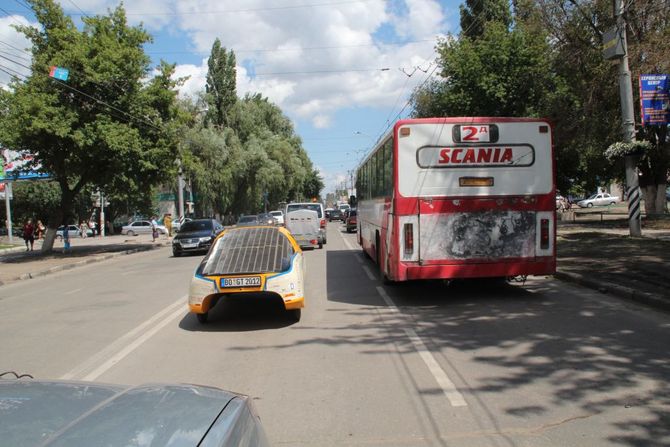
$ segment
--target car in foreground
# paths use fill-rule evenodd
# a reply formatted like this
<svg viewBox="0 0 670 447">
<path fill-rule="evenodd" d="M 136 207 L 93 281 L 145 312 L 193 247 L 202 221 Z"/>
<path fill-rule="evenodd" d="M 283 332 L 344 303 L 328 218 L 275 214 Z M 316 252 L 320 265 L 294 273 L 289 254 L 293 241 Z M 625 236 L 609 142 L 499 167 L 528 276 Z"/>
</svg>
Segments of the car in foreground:
<svg viewBox="0 0 670 447">
<path fill-rule="evenodd" d="M 152 234 L 152 225 L 150 221 L 146 220 L 142 220 L 140 221 L 134 221 L 129 224 L 122 227 L 121 234 L 124 235 L 133 236 L 141 234 Z M 158 232 L 164 235 L 168 234 L 167 228 L 162 225 L 157 225 Z"/>
<path fill-rule="evenodd" d="M 196 219 L 184 223 L 179 231 L 174 237 L 172 243 L 172 250 L 173 256 L 177 257 L 184 253 L 203 252 L 207 252 L 218 234 L 223 231 L 223 227 L 216 219 Z"/>
<path fill-rule="evenodd" d="M 290 212 L 303 209 L 315 211 L 317 214 L 319 221 L 319 243 L 323 245 L 327 244 L 327 239 L 326 220 L 324 208 L 322 204 L 317 202 L 304 202 L 302 203 L 291 203 L 286 206 L 285 217 Z"/>
<path fill-rule="evenodd" d="M 190 311 L 196 315 L 199 322 L 204 323 L 208 321 L 209 311 L 222 300 L 235 295 L 259 295 L 264 298 L 280 300 L 295 321 L 299 321 L 304 303 L 304 263 L 302 250 L 288 230 L 282 227 L 256 226 L 227 229 L 219 235 L 191 279 L 188 302 Z"/>
<path fill-rule="evenodd" d="M 276 219 L 277 223 L 277 225 L 284 225 L 284 215 L 282 211 L 280 210 L 276 210 L 274 211 L 270 211 L 270 214 Z"/>
<path fill-rule="evenodd" d="M 256 226 L 260 224 L 260 223 L 259 219 L 257 215 L 241 215 L 236 224 L 237 227 L 252 226 Z"/>
<path fill-rule="evenodd" d="M 577 205 L 582 208 L 589 208 L 595 206 L 604 206 L 613 205 L 619 202 L 620 198 L 617 196 L 612 196 L 607 193 L 599 193 L 593 195 L 586 199 L 578 201 Z"/>
<path fill-rule="evenodd" d="M 350 233 L 354 231 L 357 231 L 357 211 L 354 207 L 348 211 L 347 216 L 345 220 L 346 230 L 349 234 Z"/>
<path fill-rule="evenodd" d="M 259 418 L 249 397 L 212 387 L 186 384 L 149 384 L 134 386 L 103 384 L 91 382 L 31 380 L 1 378 L 0 386 L 0 444 L 4 446 L 38 446 L 61 447 L 106 446 L 259 446 L 264 447 L 269 445 Z"/>
</svg>

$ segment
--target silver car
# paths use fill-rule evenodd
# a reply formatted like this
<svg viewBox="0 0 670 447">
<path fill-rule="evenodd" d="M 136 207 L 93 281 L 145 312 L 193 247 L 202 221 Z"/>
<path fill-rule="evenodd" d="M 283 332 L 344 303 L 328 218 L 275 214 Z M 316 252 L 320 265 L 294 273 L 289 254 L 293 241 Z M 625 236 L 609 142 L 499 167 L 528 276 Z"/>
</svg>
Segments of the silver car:
<svg viewBox="0 0 670 447">
<path fill-rule="evenodd" d="M 10 446 L 86 447 L 95 446 L 207 446 L 211 447 L 234 446 L 269 446 L 268 441 L 249 397 L 210 387 L 182 384 L 151 384 L 136 386 L 111 385 L 88 382 L 21 380 L 2 378 L 0 382 L 0 445 Z"/>
<path fill-rule="evenodd" d="M 150 221 L 144 220 L 139 221 L 134 221 L 129 224 L 122 227 L 121 234 L 131 236 L 142 234 L 152 234 L 152 226 Z M 164 235 L 168 233 L 166 227 L 162 225 L 157 225 L 158 232 Z"/>
</svg>

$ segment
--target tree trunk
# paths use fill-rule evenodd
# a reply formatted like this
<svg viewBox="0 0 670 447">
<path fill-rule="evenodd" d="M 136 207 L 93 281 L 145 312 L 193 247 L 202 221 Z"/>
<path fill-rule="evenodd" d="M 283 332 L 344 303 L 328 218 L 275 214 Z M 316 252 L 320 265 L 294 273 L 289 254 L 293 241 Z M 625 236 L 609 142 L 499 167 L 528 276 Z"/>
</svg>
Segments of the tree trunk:
<svg viewBox="0 0 670 447">
<path fill-rule="evenodd" d="M 61 184 L 61 201 L 59 210 L 52 216 L 50 218 L 47 225 L 47 231 L 41 251 L 44 253 L 51 253 L 53 250 L 54 240 L 55 242 L 57 228 L 61 225 L 70 223 L 69 220 L 72 213 L 72 208 L 74 201 L 74 193 Z"/>
<path fill-rule="evenodd" d="M 666 186 L 665 184 L 659 184 L 657 185 L 649 185 L 644 188 L 643 191 L 645 203 L 645 211 L 648 216 L 662 214 L 666 212 L 666 198 L 665 194 Z"/>
</svg>

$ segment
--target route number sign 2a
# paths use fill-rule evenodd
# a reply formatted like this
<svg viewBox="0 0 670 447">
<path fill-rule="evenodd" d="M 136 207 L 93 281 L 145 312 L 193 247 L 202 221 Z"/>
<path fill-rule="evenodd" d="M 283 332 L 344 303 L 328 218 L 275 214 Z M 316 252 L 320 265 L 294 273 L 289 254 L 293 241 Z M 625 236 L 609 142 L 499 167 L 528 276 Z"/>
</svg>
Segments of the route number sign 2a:
<svg viewBox="0 0 670 447">
<path fill-rule="evenodd" d="M 463 143 L 492 143 L 498 141 L 498 127 L 494 124 L 487 125 L 485 124 L 470 124 L 466 125 L 455 125 L 453 128 L 452 135 L 454 142 Z"/>
</svg>

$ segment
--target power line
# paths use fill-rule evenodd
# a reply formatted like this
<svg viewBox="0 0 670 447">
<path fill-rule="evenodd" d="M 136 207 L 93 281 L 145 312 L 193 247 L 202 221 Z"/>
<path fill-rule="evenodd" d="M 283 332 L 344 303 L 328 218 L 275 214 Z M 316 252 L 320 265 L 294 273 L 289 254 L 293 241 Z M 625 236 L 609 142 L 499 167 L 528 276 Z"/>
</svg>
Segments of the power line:
<svg viewBox="0 0 670 447">
<path fill-rule="evenodd" d="M 273 52 L 309 51 L 324 50 L 350 48 L 372 47 L 385 46 L 398 46 L 429 42 L 433 42 L 435 39 L 421 39 L 423 40 L 418 40 L 399 42 L 390 42 L 379 44 L 372 43 L 366 44 L 338 45 L 329 46 L 307 47 L 280 48 L 268 49 L 244 49 L 238 50 L 232 49 L 236 53 L 250 53 Z M 206 54 L 210 52 L 210 50 L 204 50 L 200 51 L 146 51 L 147 54 Z"/>
<path fill-rule="evenodd" d="M 284 72 L 262 73 L 255 73 L 252 77 L 265 76 L 270 76 L 291 75 L 314 74 L 327 74 L 336 73 L 359 72 L 389 71 L 389 68 L 376 68 L 374 69 L 360 69 L 338 70 L 317 70 L 313 71 L 291 72 Z"/>
<path fill-rule="evenodd" d="M 88 17 L 88 15 L 72 0 L 68 0 L 76 9 L 80 11 L 81 15 Z"/>
<path fill-rule="evenodd" d="M 217 10 L 195 11 L 167 12 L 162 11 L 158 12 L 147 11 L 132 13 L 126 13 L 127 16 L 147 15 L 158 16 L 202 15 L 245 13 L 253 12 L 274 11 L 299 9 L 308 8 L 323 7 L 359 3 L 366 3 L 374 0 L 347 0 L 345 1 L 320 3 L 293 5 L 270 7 L 239 9 Z"/>
<path fill-rule="evenodd" d="M 33 12 L 32 8 L 31 8 L 21 1 L 17 0 L 13 0 L 21 6 L 25 8 L 31 12 L 31 13 Z"/>
</svg>

